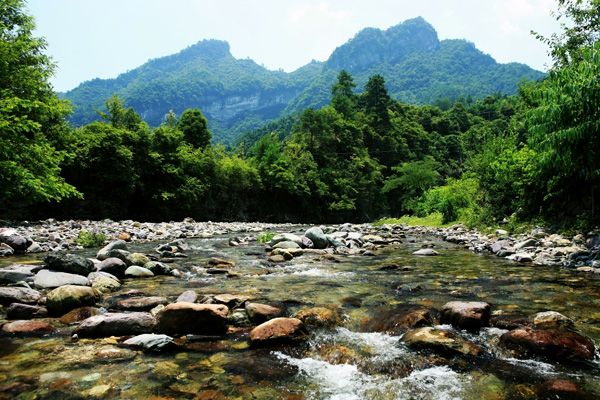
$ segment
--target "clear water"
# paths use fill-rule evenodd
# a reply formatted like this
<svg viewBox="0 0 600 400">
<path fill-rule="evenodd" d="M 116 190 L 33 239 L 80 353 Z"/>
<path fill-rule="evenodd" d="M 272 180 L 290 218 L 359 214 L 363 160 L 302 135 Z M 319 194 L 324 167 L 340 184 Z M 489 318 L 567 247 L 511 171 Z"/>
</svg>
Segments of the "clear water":
<svg viewBox="0 0 600 400">
<path fill-rule="evenodd" d="M 487 255 L 476 255 L 464 249 L 433 238 L 417 237 L 415 242 L 378 250 L 375 257 L 337 256 L 339 262 L 333 262 L 314 254 L 307 254 L 278 267 L 267 264 L 262 245 L 228 247 L 228 236 L 214 239 L 187 240 L 194 250 L 176 265 L 184 273 L 182 277 L 158 277 L 151 279 L 126 280 L 120 292 L 138 288 L 148 295 L 162 295 L 174 300 L 184 290 L 193 289 L 200 295 L 226 293 L 242 295 L 257 301 L 285 306 L 289 315 L 305 306 L 325 306 L 338 308 L 344 315 L 343 327 L 313 331 L 309 341 L 303 345 L 262 349 L 249 349 L 244 331 L 229 335 L 219 340 L 190 342 L 174 353 L 150 354 L 120 348 L 112 338 L 71 342 L 69 328 L 62 326 L 62 334 L 41 338 L 0 338 L 0 398 L 38 399 L 47 398 L 168 399 L 173 398 L 224 399 L 535 399 L 549 396 L 541 389 L 551 380 L 565 379 L 578 384 L 583 397 L 600 398 L 599 366 L 578 367 L 547 363 L 537 359 L 523 360 L 512 359 L 493 343 L 503 331 L 490 327 L 468 338 L 482 345 L 490 356 L 478 360 L 448 359 L 411 350 L 399 342 L 400 337 L 376 332 L 365 332 L 365 322 L 394 307 L 409 304 L 438 308 L 450 300 L 483 300 L 492 304 L 493 310 L 525 316 L 548 310 L 561 312 L 574 320 L 579 331 L 600 344 L 600 280 L 563 269 L 515 264 Z M 210 255 L 234 260 L 239 277 L 211 276 L 203 272 Z M 437 257 L 416 257 L 411 254 L 426 240 L 433 242 L 441 255 Z M 151 252 L 155 244 L 133 244 L 129 250 Z M 4 258 L 0 262 L 4 265 L 16 262 L 40 262 L 30 258 Z M 381 271 L 381 267 L 390 264 L 411 267 L 400 270 Z"/>
</svg>

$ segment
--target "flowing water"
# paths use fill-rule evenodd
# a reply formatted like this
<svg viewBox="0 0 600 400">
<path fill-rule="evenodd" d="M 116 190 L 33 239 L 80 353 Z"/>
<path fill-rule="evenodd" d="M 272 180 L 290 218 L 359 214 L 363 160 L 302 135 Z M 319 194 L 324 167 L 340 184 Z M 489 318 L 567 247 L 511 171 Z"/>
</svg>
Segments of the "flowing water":
<svg viewBox="0 0 600 400">
<path fill-rule="evenodd" d="M 280 266 L 267 264 L 263 247 L 255 242 L 249 246 L 228 247 L 228 237 L 187 240 L 192 247 L 189 256 L 176 264 L 184 276 L 125 280 L 120 292 L 138 288 L 148 295 L 165 296 L 172 300 L 185 290 L 193 289 L 200 295 L 226 293 L 244 296 L 256 301 L 285 307 L 288 316 L 307 305 L 331 307 L 342 311 L 344 321 L 341 327 L 313 331 L 308 343 L 267 349 L 250 349 L 245 333 L 233 333 L 221 338 L 193 338 L 176 351 L 163 354 L 144 353 L 118 347 L 115 338 L 72 341 L 68 328 L 63 326 L 60 334 L 41 338 L 0 337 L 0 398 L 37 399 L 83 398 L 162 399 L 180 398 L 217 399 L 520 399 L 554 398 L 543 389 L 553 380 L 569 380 L 581 388 L 577 398 L 600 398 L 599 365 L 565 366 L 536 359 L 520 360 L 512 358 L 495 343 L 504 330 L 488 328 L 466 338 L 483 346 L 487 355 L 478 359 L 445 358 L 409 349 L 400 342 L 400 337 L 365 329 L 374 318 L 385 318 L 385 312 L 408 304 L 437 308 L 452 300 L 481 300 L 492 304 L 492 312 L 528 316 L 537 312 L 549 310 L 561 312 L 574 320 L 578 330 L 600 345 L 600 280 L 559 268 L 515 264 L 487 255 L 478 255 L 431 237 L 415 237 L 415 242 L 377 250 L 375 256 L 336 256 L 338 263 L 314 254 L 306 254 Z M 215 255 L 236 261 L 237 277 L 207 275 L 204 268 L 208 258 Z M 425 241 L 431 242 L 442 255 L 436 257 L 418 257 L 411 254 Z M 130 250 L 150 253 L 156 244 L 131 244 Z M 4 265 L 16 262 L 36 262 L 30 259 L 8 258 L 0 261 Z M 394 264 L 404 268 L 385 270 L 380 267 Z"/>
</svg>

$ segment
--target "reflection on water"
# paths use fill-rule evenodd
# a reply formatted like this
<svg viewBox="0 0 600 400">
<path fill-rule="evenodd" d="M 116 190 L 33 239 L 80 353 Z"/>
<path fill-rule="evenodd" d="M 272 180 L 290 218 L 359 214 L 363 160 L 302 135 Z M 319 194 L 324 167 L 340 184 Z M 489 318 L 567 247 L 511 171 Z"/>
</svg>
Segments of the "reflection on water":
<svg viewBox="0 0 600 400">
<path fill-rule="evenodd" d="M 313 331 L 310 341 L 300 346 L 258 350 L 249 348 L 244 334 L 231 334 L 219 340 L 187 343 L 177 351 L 165 354 L 147 354 L 119 347 L 115 338 L 72 341 L 69 334 L 45 338 L 0 338 L 0 398 L 107 398 L 282 399 L 526 399 L 547 398 L 545 390 L 551 380 L 567 380 L 579 386 L 581 396 L 600 397 L 599 367 L 562 366 L 534 359 L 516 360 L 495 345 L 504 330 L 487 328 L 477 335 L 463 335 L 468 339 L 481 345 L 488 356 L 479 360 L 449 359 L 408 349 L 399 342 L 400 337 L 377 332 L 364 332 L 365 322 L 387 310 L 404 305 L 417 305 L 436 308 L 451 300 L 482 300 L 490 303 L 495 314 L 529 316 L 540 311 L 555 310 L 572 318 L 580 332 L 600 343 L 600 281 L 562 269 L 514 264 L 491 256 L 478 255 L 432 238 L 419 238 L 418 242 L 380 250 L 372 257 L 338 255 L 326 258 L 316 254 L 306 254 L 280 266 L 269 265 L 261 245 L 229 247 L 227 237 L 188 240 L 192 248 L 187 257 L 172 264 L 182 272 L 180 277 L 126 280 L 119 293 L 135 289 L 154 296 L 165 296 L 172 301 L 185 290 L 193 289 L 200 295 L 227 293 L 245 296 L 256 301 L 283 306 L 289 316 L 305 306 L 324 306 L 340 310 L 344 318 L 342 327 Z M 208 274 L 206 261 L 213 256 L 234 260 L 236 277 Z M 424 239 L 434 242 L 440 257 L 415 257 L 412 253 Z M 131 250 L 151 253 L 155 244 L 131 245 Z M 21 261 L 36 262 L 30 258 L 1 259 L 2 265 Z M 84 255 L 93 256 L 93 251 L 83 251 Z"/>
</svg>

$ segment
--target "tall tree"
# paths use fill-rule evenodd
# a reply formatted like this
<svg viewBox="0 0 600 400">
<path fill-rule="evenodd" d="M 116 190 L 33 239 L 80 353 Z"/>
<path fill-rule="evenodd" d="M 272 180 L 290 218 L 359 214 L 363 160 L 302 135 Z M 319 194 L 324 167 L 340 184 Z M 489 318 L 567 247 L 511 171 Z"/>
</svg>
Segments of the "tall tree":
<svg viewBox="0 0 600 400">
<path fill-rule="evenodd" d="M 51 201 L 78 195 L 77 191 L 60 177 L 60 163 L 65 155 L 55 149 L 54 144 L 60 140 L 68 128 L 64 118 L 70 111 L 68 104 L 58 99 L 48 81 L 53 71 L 54 66 L 51 61 L 44 53 L 46 42 L 42 39 L 33 37 L 34 23 L 33 18 L 24 13 L 24 0 L 1 0 L 0 5 L 0 186 L 0 209 L 9 210 L 8 203 L 17 200 L 21 205 L 38 201 Z"/>
<path fill-rule="evenodd" d="M 346 117 L 350 117 L 355 112 L 357 104 L 357 97 L 353 91 L 356 86 L 351 75 L 347 71 L 343 70 L 338 75 L 337 82 L 332 87 L 332 95 L 331 104 L 335 110 Z"/>
<path fill-rule="evenodd" d="M 178 127 L 184 135 L 185 140 L 193 146 L 199 148 L 207 147 L 211 141 L 211 134 L 208 128 L 208 124 L 206 118 L 199 109 L 186 109 L 181 116 L 178 123 Z"/>
</svg>

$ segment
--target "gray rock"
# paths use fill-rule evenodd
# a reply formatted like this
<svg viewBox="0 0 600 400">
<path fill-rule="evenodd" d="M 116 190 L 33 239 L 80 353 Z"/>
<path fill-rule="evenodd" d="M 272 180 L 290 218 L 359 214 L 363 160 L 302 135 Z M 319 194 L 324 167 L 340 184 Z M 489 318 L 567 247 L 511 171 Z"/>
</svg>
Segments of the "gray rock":
<svg viewBox="0 0 600 400">
<path fill-rule="evenodd" d="M 0 305 L 9 305 L 13 303 L 17 303 L 34 304 L 38 302 L 41 298 L 41 294 L 37 291 L 29 288 L 17 287 L 0 287 Z"/>
<path fill-rule="evenodd" d="M 272 247 L 275 249 L 293 249 L 300 248 L 300 247 L 297 243 L 290 241 L 282 241 L 280 242 L 279 242 Z"/>
<path fill-rule="evenodd" d="M 176 299 L 176 302 L 185 302 L 194 303 L 196 302 L 198 298 L 197 293 L 193 290 L 188 290 L 184 292 Z"/>
<path fill-rule="evenodd" d="M 152 296 L 154 297 L 134 297 L 121 300 L 116 303 L 116 308 L 127 311 L 148 311 L 159 305 L 164 305 L 168 304 L 168 300 L 164 297 Z"/>
<path fill-rule="evenodd" d="M 102 293 L 108 293 L 115 290 L 118 290 L 121 286 L 120 280 L 116 277 L 106 272 L 93 272 L 88 275 L 88 279 L 90 282 L 92 287 Z"/>
<path fill-rule="evenodd" d="M 512 261 L 520 262 L 524 263 L 528 262 L 532 262 L 534 257 L 532 254 L 528 253 L 518 253 L 507 256 L 506 258 Z"/>
<path fill-rule="evenodd" d="M 278 234 L 269 242 L 269 246 L 273 247 L 279 243 L 282 242 L 293 242 L 300 246 L 302 245 L 302 239 L 301 237 L 294 234 L 288 233 L 281 233 L 283 234 Z"/>
<path fill-rule="evenodd" d="M 575 326 L 574 321 L 560 313 L 553 311 L 547 311 L 545 312 L 540 312 L 534 315 L 533 320 L 533 324 L 536 329 L 543 329 L 566 330 L 574 330 Z"/>
<path fill-rule="evenodd" d="M 519 250 L 528 247 L 536 247 L 539 243 L 540 242 L 536 239 L 534 238 L 530 238 L 523 241 L 519 242 L 514 245 L 514 250 Z"/>
<path fill-rule="evenodd" d="M 100 337 L 117 336 L 134 335 L 153 332 L 156 322 L 155 318 L 150 313 L 142 312 L 133 312 L 131 313 L 109 313 L 93 316 L 82 321 L 75 331 L 81 337 Z"/>
<path fill-rule="evenodd" d="M 10 256 L 14 254 L 14 249 L 5 243 L 0 243 L 0 256 Z"/>
<path fill-rule="evenodd" d="M 56 288 L 47 294 L 46 306 L 52 315 L 63 315 L 67 312 L 73 309 L 86 306 L 93 306 L 102 299 L 102 295 L 96 290 L 90 287 L 85 286 L 67 285 Z"/>
<path fill-rule="evenodd" d="M 101 260 L 101 261 L 111 257 L 109 254 L 111 250 L 122 250 L 127 251 L 127 244 L 125 241 L 121 240 L 116 240 L 111 242 L 98 251 L 96 259 Z"/>
<path fill-rule="evenodd" d="M 34 285 L 39 288 L 55 288 L 66 285 L 90 286 L 88 278 L 80 275 L 63 272 L 57 272 L 43 269 L 37 273 L 34 280 Z"/>
<path fill-rule="evenodd" d="M 105 259 L 96 265 L 96 270 L 100 272 L 105 272 L 113 275 L 117 277 L 123 277 L 126 269 L 127 269 L 127 264 L 122 260 L 118 258 L 114 257 L 110 257 Z"/>
<path fill-rule="evenodd" d="M 511 245 L 511 241 L 507 240 L 500 240 L 493 243 L 490 248 L 492 252 L 492 253 L 496 254 L 503 249 L 509 249 Z"/>
<path fill-rule="evenodd" d="M 50 254 L 43 260 L 49 269 L 56 271 L 86 276 L 95 269 L 94 263 L 91 260 L 78 255 L 70 254 Z"/>
<path fill-rule="evenodd" d="M 329 245 L 333 247 L 346 247 L 346 244 L 339 238 L 335 236 L 331 235 L 326 235 Z"/>
<path fill-rule="evenodd" d="M 312 241 L 314 248 L 318 249 L 322 249 L 327 248 L 329 242 L 326 236 L 323 231 L 320 227 L 312 227 L 305 232 L 304 236 Z"/>
<path fill-rule="evenodd" d="M 0 230 L 0 243 L 3 243 L 9 246 L 16 252 L 22 252 L 26 251 L 28 247 L 31 243 L 31 240 L 17 233 L 17 231 L 11 228 Z"/>
<path fill-rule="evenodd" d="M 129 267 L 128 267 L 125 272 L 125 276 L 130 277 L 153 277 L 154 273 L 146 268 L 134 265 L 133 265 Z"/>
<path fill-rule="evenodd" d="M 155 275 L 170 275 L 172 271 L 172 268 L 168 265 L 164 263 L 156 261 L 149 261 L 143 265 L 143 267 L 149 270 Z"/>
<path fill-rule="evenodd" d="M 39 243 L 35 242 L 34 242 L 26 249 L 27 253 L 39 253 L 44 251 L 44 250 Z"/>
<path fill-rule="evenodd" d="M 438 256 L 439 254 L 438 252 L 432 249 L 428 248 L 424 248 L 416 251 L 412 253 L 413 255 L 426 256 Z"/>
<path fill-rule="evenodd" d="M 17 264 L 14 264 L 4 268 L 0 268 L 0 283 L 5 284 L 16 283 L 22 281 L 30 282 L 33 280 L 34 274 L 42 267 L 38 266 L 34 266 Z"/>
<path fill-rule="evenodd" d="M 18 303 L 12 303 L 7 309 L 7 318 L 11 320 L 24 320 L 36 318 L 43 318 L 47 317 L 48 313 L 47 309 L 41 306 L 24 304 Z"/>
<path fill-rule="evenodd" d="M 133 337 L 127 340 L 122 343 L 123 345 L 141 349 L 149 351 L 161 351 L 166 350 L 174 346 L 174 342 L 173 338 L 167 335 L 161 334 L 142 334 Z"/>
</svg>

